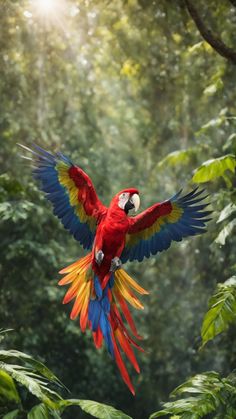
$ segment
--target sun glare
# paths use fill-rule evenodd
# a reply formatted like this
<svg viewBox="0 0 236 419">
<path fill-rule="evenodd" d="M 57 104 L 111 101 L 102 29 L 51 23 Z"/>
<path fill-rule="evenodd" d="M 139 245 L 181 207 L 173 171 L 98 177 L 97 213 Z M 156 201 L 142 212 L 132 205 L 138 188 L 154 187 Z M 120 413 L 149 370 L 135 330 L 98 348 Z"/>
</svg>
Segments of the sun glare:
<svg viewBox="0 0 236 419">
<path fill-rule="evenodd" d="M 61 0 L 34 0 L 34 4 L 40 14 L 45 15 L 53 14 L 58 8 L 60 1 Z"/>
</svg>

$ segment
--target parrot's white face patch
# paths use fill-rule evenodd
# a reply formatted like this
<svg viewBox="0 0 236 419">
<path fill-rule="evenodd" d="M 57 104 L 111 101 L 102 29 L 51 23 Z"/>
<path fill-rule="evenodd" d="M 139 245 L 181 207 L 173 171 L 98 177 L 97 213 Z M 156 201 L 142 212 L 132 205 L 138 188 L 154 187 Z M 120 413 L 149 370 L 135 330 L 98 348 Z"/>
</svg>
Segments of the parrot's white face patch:
<svg viewBox="0 0 236 419">
<path fill-rule="evenodd" d="M 130 196 L 130 193 L 122 193 L 119 197 L 118 206 L 122 209 L 124 210 L 125 209 L 125 205 L 128 201 Z"/>
<path fill-rule="evenodd" d="M 118 205 L 121 209 L 125 210 L 125 206 L 129 200 L 133 205 L 134 211 L 137 212 L 138 208 L 139 210 L 140 202 L 140 198 L 138 194 L 134 194 L 131 196 L 130 197 L 130 193 L 124 192 L 119 197 Z"/>
</svg>

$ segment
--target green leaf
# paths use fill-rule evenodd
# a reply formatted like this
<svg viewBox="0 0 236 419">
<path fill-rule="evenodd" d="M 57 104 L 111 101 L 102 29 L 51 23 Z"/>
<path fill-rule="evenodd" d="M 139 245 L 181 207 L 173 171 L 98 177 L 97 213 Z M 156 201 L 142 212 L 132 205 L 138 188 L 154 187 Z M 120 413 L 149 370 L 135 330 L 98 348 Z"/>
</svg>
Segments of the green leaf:
<svg viewBox="0 0 236 419">
<path fill-rule="evenodd" d="M 25 200 L 22 200 L 18 201 L 4 202 L 0 203 L 0 220 L 2 221 L 6 221 L 10 220 L 14 222 L 15 223 L 17 223 L 22 220 L 26 220 L 28 217 L 30 213 L 35 212 L 34 213 L 38 212 L 38 208 L 36 205 L 29 201 Z"/>
<path fill-rule="evenodd" d="M 215 240 L 215 242 L 221 245 L 225 245 L 226 240 L 228 236 L 232 233 L 233 230 L 236 225 L 236 219 L 234 219 L 225 226 L 220 232 Z"/>
<path fill-rule="evenodd" d="M 216 82 L 211 84 L 204 89 L 203 94 L 207 96 L 211 96 L 213 95 L 218 91 L 222 89 L 224 85 L 222 79 L 220 78 L 216 80 Z"/>
<path fill-rule="evenodd" d="M 170 153 L 162 160 L 158 163 L 158 167 L 160 168 L 164 168 L 167 166 L 165 165 L 172 166 L 172 167 L 181 164 L 188 164 L 193 155 L 196 153 L 196 149 L 192 148 L 189 149 L 179 150 L 174 151 Z"/>
<path fill-rule="evenodd" d="M 132 419 L 132 418 L 121 411 L 120 410 L 116 410 L 114 407 L 88 400 L 81 400 L 80 403 L 80 407 L 87 413 L 88 413 L 93 416 L 100 419 Z"/>
<path fill-rule="evenodd" d="M 6 400 L 13 401 L 17 403 L 20 403 L 20 400 L 19 395 L 16 388 L 13 380 L 10 375 L 6 372 L 2 370 L 0 370 L 0 399 Z"/>
<path fill-rule="evenodd" d="M 210 181 L 215 179 L 221 176 L 223 176 L 226 170 L 231 170 L 229 171 L 233 172 L 235 171 L 236 163 L 235 156 L 230 154 L 226 155 L 219 158 L 209 160 L 203 163 L 196 171 L 192 179 L 193 183 L 201 183 Z"/>
<path fill-rule="evenodd" d="M 185 53 L 187 56 L 192 54 L 194 53 L 198 53 L 203 51 L 204 52 L 212 52 L 212 48 L 211 47 L 208 43 L 204 41 L 201 41 L 187 48 L 187 51 Z"/>
<path fill-rule="evenodd" d="M 210 340 L 220 333 L 224 331 L 228 328 L 229 324 L 236 320 L 236 276 L 234 276 L 229 279 L 223 284 L 218 284 L 216 292 L 209 301 L 209 309 L 205 316 L 203 321 L 201 333 L 202 341 L 202 347 Z"/>
<path fill-rule="evenodd" d="M 15 329 L 8 329 L 0 328 L 0 335 L 4 335 L 9 332 L 13 331 Z"/>
<path fill-rule="evenodd" d="M 48 419 L 50 418 L 49 414 L 48 409 L 44 404 L 41 404 L 34 406 L 30 411 L 27 416 L 27 419 Z"/>
<path fill-rule="evenodd" d="M 234 133 L 230 135 L 226 141 L 226 142 L 223 147 L 223 151 L 226 151 L 230 149 L 235 149 L 236 147 L 236 133 Z"/>
<path fill-rule="evenodd" d="M 22 186 L 19 181 L 15 178 L 10 177 L 8 173 L 5 173 L 0 175 L 0 185 L 4 190 L 8 192 L 9 195 L 15 196 L 21 192 L 22 192 L 23 189 Z"/>
<path fill-rule="evenodd" d="M 5 334 L 13 330 L 14 329 L 0 329 L 0 342 L 2 342 L 4 340 L 5 336 Z"/>
<path fill-rule="evenodd" d="M 70 406 L 80 406 L 80 408 L 94 417 L 100 419 L 132 419 L 132 418 L 121 411 L 114 408 L 115 407 L 109 406 L 104 404 L 89 400 L 83 400 L 73 399 L 71 400 L 64 400 L 59 402 L 58 405 L 63 408 Z"/>
<path fill-rule="evenodd" d="M 229 407 L 226 407 L 226 413 L 225 411 L 224 419 L 234 419 L 236 416 L 236 408 L 231 406 L 227 406 Z M 218 419 L 221 419 L 219 415 Z"/>
<path fill-rule="evenodd" d="M 60 381 L 50 369 L 46 367 L 43 363 L 35 359 L 29 355 L 19 351 L 15 350 L 0 350 L 0 361 L 7 361 L 11 362 L 12 360 L 16 361 L 20 361 L 27 365 L 31 367 L 37 372 L 50 381 L 57 383 L 64 387 L 62 383 Z"/>
<path fill-rule="evenodd" d="M 209 129 L 213 128 L 217 128 L 224 124 L 225 123 L 227 119 L 226 114 L 228 110 L 227 108 L 222 108 L 218 116 L 209 120 L 206 124 L 202 125 L 202 127 L 196 133 L 197 136 L 204 134 L 206 134 Z M 215 93 L 211 91 L 210 93 Z"/>
<path fill-rule="evenodd" d="M 59 394 L 51 390 L 47 387 L 48 383 L 39 375 L 35 374 L 31 369 L 27 369 L 24 367 L 17 365 L 13 365 L 2 362 L 0 362 L 0 368 L 6 372 L 16 381 L 28 389 L 29 392 L 31 393 L 48 406 L 55 409 L 56 404 L 61 398 Z"/>
<path fill-rule="evenodd" d="M 231 203 L 227 205 L 221 212 L 218 221 L 217 219 L 217 223 L 219 223 L 223 221 L 229 217 L 235 212 L 236 212 L 236 205 Z"/>
<path fill-rule="evenodd" d="M 1 418 L 3 419 L 15 419 L 19 418 L 19 414 L 20 410 L 18 409 L 16 409 L 6 414 Z"/>
<path fill-rule="evenodd" d="M 153 413 L 150 417 L 150 419 L 154 419 L 154 418 L 166 416 L 166 415 L 181 414 L 180 418 L 198 419 L 209 413 L 210 413 L 216 410 L 212 402 L 207 400 L 203 401 L 201 397 L 188 397 L 190 398 L 182 399 L 177 401 L 166 403 L 164 405 L 164 409 L 160 411 Z"/>
<path fill-rule="evenodd" d="M 231 276 L 233 277 L 228 278 L 224 283 L 223 285 L 229 287 L 227 286 L 231 286 L 236 287 L 236 276 Z"/>
</svg>

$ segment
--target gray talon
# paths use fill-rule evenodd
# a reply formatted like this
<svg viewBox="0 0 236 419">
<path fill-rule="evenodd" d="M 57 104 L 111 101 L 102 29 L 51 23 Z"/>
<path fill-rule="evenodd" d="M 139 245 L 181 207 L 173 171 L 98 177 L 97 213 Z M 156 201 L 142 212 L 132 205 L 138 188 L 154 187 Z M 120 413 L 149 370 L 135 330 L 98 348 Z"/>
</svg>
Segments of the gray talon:
<svg viewBox="0 0 236 419">
<path fill-rule="evenodd" d="M 100 266 L 104 257 L 104 252 L 103 254 L 102 250 L 100 250 L 96 253 L 95 257 L 96 261 L 96 263 Z"/>
<path fill-rule="evenodd" d="M 121 268 L 122 264 L 121 260 L 118 258 L 120 257 L 116 257 L 112 259 L 111 264 L 110 270 L 111 272 L 115 272 L 116 270 Z"/>
</svg>

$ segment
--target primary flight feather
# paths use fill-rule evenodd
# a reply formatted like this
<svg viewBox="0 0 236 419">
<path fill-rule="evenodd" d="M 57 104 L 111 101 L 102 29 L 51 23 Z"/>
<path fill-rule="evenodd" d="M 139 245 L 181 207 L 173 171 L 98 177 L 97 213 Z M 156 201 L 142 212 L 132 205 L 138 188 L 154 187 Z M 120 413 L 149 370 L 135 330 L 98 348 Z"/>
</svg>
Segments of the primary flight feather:
<svg viewBox="0 0 236 419">
<path fill-rule="evenodd" d="M 181 191 L 168 200 L 153 205 L 136 216 L 129 217 L 129 211 L 133 209 L 137 211 L 140 203 L 139 192 L 136 188 L 129 188 L 121 191 L 114 196 L 109 207 L 104 206 L 98 197 L 92 182 L 88 175 L 79 167 L 61 153 L 52 154 L 35 145 L 34 150 L 21 146 L 32 153 L 35 167 L 33 174 L 39 180 L 48 200 L 52 203 L 54 213 L 61 221 L 64 226 L 84 248 L 90 250 L 89 254 L 61 271 L 65 276 L 60 280 L 59 285 L 70 285 L 62 303 L 74 301 L 70 317 L 74 319 L 79 317 L 81 330 L 85 331 L 88 326 L 92 331 L 95 345 L 98 349 L 104 341 L 109 352 L 116 362 L 123 378 L 132 393 L 135 394 L 133 386 L 121 355 L 123 351 L 138 373 L 139 367 L 133 349 L 143 350 L 135 341 L 140 339 L 129 309 L 127 302 L 137 309 L 144 309 L 136 294 L 149 294 L 146 290 L 139 285 L 123 270 L 122 266 L 126 261 L 141 260 L 169 248 L 172 241 L 180 241 L 185 237 L 203 233 L 211 211 L 207 211 L 202 190 L 195 189 L 186 195 L 182 196 Z M 130 331 L 125 327 L 124 320 L 128 323 Z"/>
</svg>

